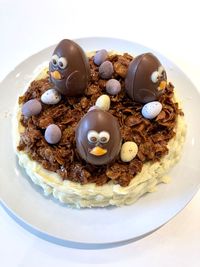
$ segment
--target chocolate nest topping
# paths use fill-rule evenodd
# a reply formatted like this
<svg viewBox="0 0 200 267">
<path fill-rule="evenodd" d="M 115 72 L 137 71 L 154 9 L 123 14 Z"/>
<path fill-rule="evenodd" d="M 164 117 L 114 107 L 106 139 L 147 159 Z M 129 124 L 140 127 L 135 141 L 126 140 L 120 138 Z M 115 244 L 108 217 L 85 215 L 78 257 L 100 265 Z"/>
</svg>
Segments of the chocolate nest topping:
<svg viewBox="0 0 200 267">
<path fill-rule="evenodd" d="M 111 102 L 111 106 L 109 112 L 115 116 L 119 121 L 122 138 L 122 142 L 133 141 L 137 143 L 139 149 L 137 155 L 131 162 L 127 163 L 122 162 L 119 157 L 112 163 L 108 165 L 98 166 L 91 165 L 83 161 L 79 156 L 76 150 L 75 137 L 75 129 L 77 124 L 91 106 L 93 106 L 99 96 L 106 93 L 105 86 L 107 80 L 99 79 L 98 68 L 93 62 L 93 57 L 89 58 L 91 73 L 91 79 L 83 97 L 62 97 L 62 99 L 57 105 L 47 105 L 42 103 L 42 112 L 36 116 L 32 116 L 28 119 L 21 115 L 20 122 L 25 127 L 25 131 L 21 135 L 18 150 L 27 152 L 31 159 L 39 163 L 46 169 L 50 171 L 57 172 L 65 181 L 65 179 L 82 184 L 93 183 L 100 185 L 107 183 L 111 180 L 116 184 L 123 186 L 128 186 L 131 180 L 138 173 L 142 170 L 143 164 L 149 161 L 154 162 L 159 161 L 162 157 L 168 153 L 167 143 L 175 136 L 175 127 L 178 115 L 183 115 L 183 112 L 179 109 L 178 104 L 173 102 L 174 88 L 171 83 L 168 84 L 163 95 L 158 99 L 162 104 L 163 108 L 161 112 L 155 119 L 151 120 L 145 119 L 141 114 L 142 104 L 134 103 L 126 94 L 124 88 L 125 84 L 124 80 L 126 75 L 128 66 L 133 57 L 126 53 L 122 55 L 113 55 L 108 58 L 113 64 L 114 68 L 114 73 L 112 77 L 120 81 L 122 88 L 121 92 L 116 96 L 110 96 Z M 39 100 L 42 94 L 47 90 L 53 87 L 48 78 L 33 81 L 24 95 L 19 98 L 19 104 L 22 104 L 31 99 L 35 98 Z M 62 137 L 59 143 L 55 145 L 51 145 L 46 142 L 44 138 L 44 132 L 47 126 L 53 123 L 58 125 L 62 132 Z"/>
</svg>

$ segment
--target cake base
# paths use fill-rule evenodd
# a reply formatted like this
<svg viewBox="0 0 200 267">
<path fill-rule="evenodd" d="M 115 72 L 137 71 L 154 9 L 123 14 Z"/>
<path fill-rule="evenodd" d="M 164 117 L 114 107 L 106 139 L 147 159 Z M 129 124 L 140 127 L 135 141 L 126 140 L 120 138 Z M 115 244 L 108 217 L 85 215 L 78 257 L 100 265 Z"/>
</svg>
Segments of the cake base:
<svg viewBox="0 0 200 267">
<path fill-rule="evenodd" d="M 33 183 L 42 187 L 45 195 L 52 195 L 61 202 L 77 208 L 88 207 L 103 207 L 111 205 L 119 206 L 132 204 L 143 195 L 146 193 L 156 191 L 156 186 L 162 182 L 166 183 L 170 179 L 166 176 L 172 167 L 177 163 L 180 158 L 183 144 L 184 144 L 186 129 L 184 117 L 179 115 L 177 120 L 177 124 L 175 129 L 176 133 L 175 137 L 170 140 L 168 144 L 169 153 L 158 162 L 148 162 L 143 165 L 142 171 L 133 178 L 128 186 L 123 187 L 118 184 L 114 184 L 111 180 L 109 183 L 99 186 L 93 183 L 83 185 L 68 180 L 64 180 L 56 173 L 44 169 L 40 164 L 35 161 L 31 160 L 25 152 L 16 150 L 18 157 L 20 166 L 24 168 L 27 174 L 32 179 Z M 18 144 L 20 129 L 16 128 L 15 135 L 16 141 Z M 18 121 L 14 124 L 20 126 Z"/>
</svg>

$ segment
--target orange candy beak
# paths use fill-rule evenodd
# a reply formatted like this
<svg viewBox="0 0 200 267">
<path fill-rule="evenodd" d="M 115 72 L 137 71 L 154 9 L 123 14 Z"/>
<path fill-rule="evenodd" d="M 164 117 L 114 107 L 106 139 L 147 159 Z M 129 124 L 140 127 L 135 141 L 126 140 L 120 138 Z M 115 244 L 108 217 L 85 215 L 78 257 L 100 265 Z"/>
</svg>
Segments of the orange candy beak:
<svg viewBox="0 0 200 267">
<path fill-rule="evenodd" d="M 61 80 L 62 79 L 61 74 L 57 71 L 53 71 L 55 72 L 51 72 L 51 76 L 55 79 L 57 80 Z"/>
<path fill-rule="evenodd" d="M 102 148 L 98 146 L 94 147 L 90 152 L 92 155 L 99 156 L 105 155 L 107 152 L 107 150 Z"/>
<path fill-rule="evenodd" d="M 160 82 L 158 89 L 160 91 L 165 89 L 167 84 L 167 82 L 163 80 L 163 81 Z"/>
</svg>

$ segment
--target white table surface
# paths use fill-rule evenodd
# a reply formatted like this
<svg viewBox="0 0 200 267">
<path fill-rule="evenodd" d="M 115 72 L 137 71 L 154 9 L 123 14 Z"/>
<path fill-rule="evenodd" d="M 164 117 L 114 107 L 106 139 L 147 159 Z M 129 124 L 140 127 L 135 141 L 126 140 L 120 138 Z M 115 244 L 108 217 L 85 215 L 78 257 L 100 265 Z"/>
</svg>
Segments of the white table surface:
<svg viewBox="0 0 200 267">
<path fill-rule="evenodd" d="M 77 37 L 96 36 L 118 37 L 138 42 L 157 50 L 175 62 L 191 79 L 200 92 L 200 44 L 199 31 L 200 21 L 198 1 L 161 1 L 129 1 L 89 0 L 79 1 L 75 0 L 71 1 L 8 1 L 0 0 L 0 81 L 21 61 L 40 50 L 65 38 L 73 39 Z M 59 266 L 148 266 L 172 266 L 191 267 L 200 266 L 200 191 L 185 209 L 178 214 L 174 219 L 152 234 L 136 242 L 119 247 L 99 250 L 85 250 L 63 247 L 43 240 L 25 230 L 12 219 L 0 205 L 0 266 L 4 267 Z"/>
</svg>

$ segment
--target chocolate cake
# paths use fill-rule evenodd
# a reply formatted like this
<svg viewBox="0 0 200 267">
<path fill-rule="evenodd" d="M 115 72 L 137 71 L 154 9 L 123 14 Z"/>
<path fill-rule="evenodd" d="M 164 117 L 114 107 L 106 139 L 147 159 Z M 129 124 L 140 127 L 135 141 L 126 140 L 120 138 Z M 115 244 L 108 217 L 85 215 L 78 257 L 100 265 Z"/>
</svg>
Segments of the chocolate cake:
<svg viewBox="0 0 200 267">
<path fill-rule="evenodd" d="M 167 74 L 158 59 L 150 53 L 140 55 L 136 58 L 126 52 L 124 54 L 112 53 L 103 50 L 88 54 L 88 60 L 82 49 L 75 43 L 69 40 L 64 40 L 56 47 L 48 68 L 42 79 L 34 79 L 23 95 L 19 97 L 18 129 L 17 130 L 20 135 L 17 151 L 20 163 L 27 171 L 33 181 L 43 187 L 46 194 L 51 193 L 62 202 L 80 207 L 86 207 L 130 204 L 146 192 L 152 191 L 156 184 L 162 181 L 162 177 L 179 158 L 185 134 L 184 116 L 174 95 L 174 87 L 171 82 L 167 82 Z M 44 99 L 53 92 L 50 90 L 55 90 L 57 95 L 52 102 Z M 30 103 L 33 100 L 39 102 L 39 109 Z M 170 142 L 179 146 L 176 151 L 170 146 Z M 154 172 L 149 171 L 150 177 L 145 177 L 145 172 L 154 168 Z M 38 167 L 31 168 L 33 161 Z M 168 167 L 162 167 L 165 162 L 166 160 Z M 142 184 L 146 186 L 140 188 Z"/>
</svg>

